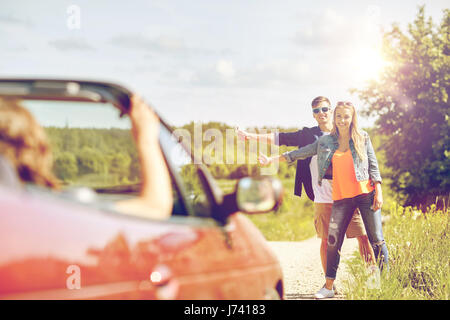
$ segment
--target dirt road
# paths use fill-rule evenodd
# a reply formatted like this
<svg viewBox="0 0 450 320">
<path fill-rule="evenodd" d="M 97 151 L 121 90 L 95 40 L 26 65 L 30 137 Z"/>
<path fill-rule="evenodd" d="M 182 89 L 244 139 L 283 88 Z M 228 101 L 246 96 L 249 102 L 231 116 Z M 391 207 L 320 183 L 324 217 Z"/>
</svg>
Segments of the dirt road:
<svg viewBox="0 0 450 320">
<path fill-rule="evenodd" d="M 314 299 L 314 294 L 324 285 L 324 274 L 322 268 L 319 254 L 320 242 L 319 238 L 314 237 L 300 242 L 269 242 L 269 244 L 276 254 L 282 267 L 284 276 L 285 296 L 286 300 Z M 358 250 L 358 243 L 356 239 L 345 239 L 342 248 L 342 254 L 336 281 L 335 283 L 339 294 L 333 299 L 345 299 L 340 288 L 342 288 L 342 280 L 348 276 L 343 262 L 351 256 L 354 252 Z"/>
</svg>

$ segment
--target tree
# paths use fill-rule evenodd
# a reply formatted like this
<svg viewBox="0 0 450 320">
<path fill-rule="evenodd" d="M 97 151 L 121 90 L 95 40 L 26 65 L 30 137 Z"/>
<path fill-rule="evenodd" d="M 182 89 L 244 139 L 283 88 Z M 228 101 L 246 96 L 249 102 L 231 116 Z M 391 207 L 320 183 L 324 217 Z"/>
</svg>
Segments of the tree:
<svg viewBox="0 0 450 320">
<path fill-rule="evenodd" d="M 76 157 L 72 153 L 68 152 L 63 152 L 57 156 L 54 163 L 54 172 L 56 176 L 64 181 L 76 179 L 78 173 L 78 169 Z"/>
<path fill-rule="evenodd" d="M 140 165 L 137 152 L 133 152 L 129 154 L 131 161 L 130 159 L 129 170 L 129 174 L 128 179 L 131 181 L 138 181 L 140 178 Z"/>
<path fill-rule="evenodd" d="M 449 70 L 450 66 L 450 9 L 443 10 L 443 19 L 439 25 L 434 25 L 431 16 L 426 20 L 424 5 L 418 11 L 416 18 L 408 27 L 408 34 L 403 33 L 395 23 L 391 30 L 383 35 L 383 53 L 388 65 L 378 80 L 372 80 L 363 90 L 353 90 L 369 106 L 365 111 L 365 115 L 377 115 L 376 129 L 382 136 L 381 146 L 386 152 L 386 165 L 390 168 L 392 182 L 391 188 L 399 194 L 408 205 L 427 205 L 439 195 L 448 198 L 450 187 L 450 153 L 449 149 L 450 141 L 448 134 L 450 122 L 450 108 L 448 96 L 450 76 Z"/>
<path fill-rule="evenodd" d="M 110 161 L 109 167 L 109 171 L 110 173 L 118 175 L 120 179 L 122 179 L 129 176 L 129 169 L 131 161 L 131 159 L 128 153 L 123 153 L 119 152 L 111 156 Z"/>
<path fill-rule="evenodd" d="M 105 160 L 102 154 L 98 151 L 92 148 L 85 146 L 77 155 L 78 170 L 81 175 L 85 174 L 96 173 L 104 173 L 106 164 Z"/>
</svg>

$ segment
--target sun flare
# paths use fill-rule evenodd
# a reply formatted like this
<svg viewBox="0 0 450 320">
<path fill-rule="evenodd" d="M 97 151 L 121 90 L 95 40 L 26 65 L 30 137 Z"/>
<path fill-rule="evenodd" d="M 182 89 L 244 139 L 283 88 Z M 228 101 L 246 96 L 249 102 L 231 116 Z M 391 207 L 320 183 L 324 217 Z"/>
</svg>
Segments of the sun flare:
<svg viewBox="0 0 450 320">
<path fill-rule="evenodd" d="M 352 61 L 353 69 L 355 73 L 356 79 L 363 82 L 375 79 L 379 79 L 378 78 L 385 67 L 386 63 L 381 54 L 380 50 L 373 48 L 369 48 L 367 49 L 363 49 L 358 52 L 357 53 Z"/>
</svg>

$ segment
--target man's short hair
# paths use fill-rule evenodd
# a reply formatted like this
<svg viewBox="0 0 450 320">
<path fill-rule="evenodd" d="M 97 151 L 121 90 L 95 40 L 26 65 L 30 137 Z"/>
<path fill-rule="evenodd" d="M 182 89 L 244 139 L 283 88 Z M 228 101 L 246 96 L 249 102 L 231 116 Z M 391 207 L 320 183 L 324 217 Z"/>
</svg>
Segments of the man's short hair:
<svg viewBox="0 0 450 320">
<path fill-rule="evenodd" d="M 315 98 L 314 98 L 311 104 L 312 107 L 316 107 L 317 106 L 322 102 L 327 102 L 330 106 L 331 104 L 331 103 L 329 99 L 323 96 L 319 96 Z"/>
</svg>

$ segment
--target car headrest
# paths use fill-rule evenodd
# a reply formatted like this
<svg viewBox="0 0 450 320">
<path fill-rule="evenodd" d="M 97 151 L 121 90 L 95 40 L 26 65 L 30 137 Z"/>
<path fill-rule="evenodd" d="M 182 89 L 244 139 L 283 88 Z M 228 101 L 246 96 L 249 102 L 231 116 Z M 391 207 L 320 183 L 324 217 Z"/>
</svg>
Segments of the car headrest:
<svg viewBox="0 0 450 320">
<path fill-rule="evenodd" d="M 22 185 L 19 177 L 16 171 L 10 163 L 4 156 L 0 155 L 0 184 L 3 185 L 14 188 L 21 188 Z"/>
</svg>

